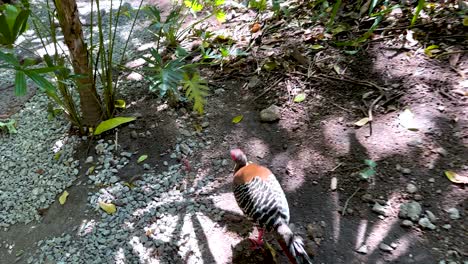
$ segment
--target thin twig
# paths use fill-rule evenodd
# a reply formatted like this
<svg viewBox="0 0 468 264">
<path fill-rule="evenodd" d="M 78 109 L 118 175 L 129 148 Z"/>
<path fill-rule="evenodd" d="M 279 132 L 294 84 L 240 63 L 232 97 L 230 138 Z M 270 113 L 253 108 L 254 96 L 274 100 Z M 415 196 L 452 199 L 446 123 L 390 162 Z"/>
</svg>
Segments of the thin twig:
<svg viewBox="0 0 468 264">
<path fill-rule="evenodd" d="M 381 93 L 378 98 L 377 98 L 373 101 L 369 107 L 368 111 L 369 125 L 369 131 L 370 129 L 369 137 L 372 136 L 372 126 L 373 116 L 373 112 L 372 112 L 374 107 L 377 103 L 379 101 L 383 98 L 384 94 L 382 93 Z"/>
<path fill-rule="evenodd" d="M 284 79 L 284 77 L 282 77 L 280 78 L 271 85 L 268 87 L 261 93 L 252 100 L 254 101 L 256 100 L 262 96 L 274 87 Z"/>
<path fill-rule="evenodd" d="M 116 153 L 118 146 L 118 131 L 116 128 L 115 137 L 115 148 L 114 149 Z"/>
<path fill-rule="evenodd" d="M 362 187 L 358 187 L 355 191 L 346 201 L 342 211 L 342 216 L 344 216 L 349 202 L 357 193 L 361 188 Z"/>
<path fill-rule="evenodd" d="M 332 102 L 330 102 L 331 104 L 349 113 L 352 113 L 352 111 L 341 106 Z"/>
<path fill-rule="evenodd" d="M 329 171 L 332 172 L 334 171 L 342 165 L 343 165 L 343 162 L 341 162 L 331 170 Z"/>
</svg>

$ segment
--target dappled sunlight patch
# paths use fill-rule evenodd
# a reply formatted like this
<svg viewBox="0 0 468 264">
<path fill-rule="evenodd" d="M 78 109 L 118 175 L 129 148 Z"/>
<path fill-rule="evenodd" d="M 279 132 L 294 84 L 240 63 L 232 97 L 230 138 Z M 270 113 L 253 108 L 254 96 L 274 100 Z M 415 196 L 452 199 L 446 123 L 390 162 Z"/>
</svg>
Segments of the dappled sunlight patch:
<svg viewBox="0 0 468 264">
<path fill-rule="evenodd" d="M 261 139 L 253 137 L 254 138 L 249 138 L 247 142 L 246 142 L 249 147 L 249 150 L 245 152 L 249 154 L 247 158 L 251 161 L 257 158 L 263 159 L 268 153 L 269 155 L 269 147 L 267 143 L 266 143 Z"/>
<path fill-rule="evenodd" d="M 350 149 L 350 144 L 349 137 L 344 136 L 344 134 L 347 129 L 346 125 L 341 118 L 332 117 L 328 119 L 321 122 L 322 131 L 324 139 L 324 142 L 330 150 L 334 152 L 337 156 L 341 155 L 345 155 L 349 153 Z"/>
<path fill-rule="evenodd" d="M 366 219 L 361 219 L 357 231 L 357 233 L 355 245 L 355 249 L 357 249 L 362 245 L 364 244 L 367 230 L 368 226 L 368 220 Z"/>
<path fill-rule="evenodd" d="M 115 255 L 115 256 L 114 260 L 115 264 L 123 264 L 127 263 L 126 257 L 125 256 L 125 252 L 123 248 L 121 246 L 117 251 Z"/>
<path fill-rule="evenodd" d="M 374 223 L 369 230 L 370 230 L 367 234 L 367 236 L 362 243 L 367 245 L 370 252 L 378 249 L 379 243 L 383 242 L 384 239 L 386 239 L 389 233 L 395 225 L 398 225 L 399 220 L 398 216 L 398 212 L 401 202 L 402 196 L 401 192 L 393 192 L 387 201 L 387 205 L 386 210 L 387 217 L 382 220 L 377 220 L 378 222 Z"/>
<path fill-rule="evenodd" d="M 332 208 L 330 208 L 332 219 L 331 218 L 332 224 L 333 240 L 335 244 L 338 244 L 340 239 L 341 229 L 341 215 L 338 210 L 339 206 L 340 208 L 339 201 L 339 193 L 337 192 L 332 192 L 328 195 L 330 195 L 330 199 L 332 203 Z"/>
<path fill-rule="evenodd" d="M 133 253 L 138 256 L 140 264 L 141 263 L 145 263 L 149 261 L 150 261 L 151 258 L 149 250 L 145 246 L 140 239 L 141 238 L 137 236 L 134 236 L 130 239 L 129 243 L 132 248 Z"/>
<path fill-rule="evenodd" d="M 96 220 L 92 219 L 89 220 L 85 219 L 84 219 L 78 229 L 77 234 L 80 236 L 85 236 L 91 233 L 96 226 Z"/>
<path fill-rule="evenodd" d="M 393 241 L 389 241 L 389 243 L 394 243 L 398 246 L 397 247 L 388 258 L 387 261 L 396 261 L 406 254 L 409 250 L 411 245 L 417 238 L 413 237 L 414 236 L 410 234 L 406 234 L 399 238 L 400 239 L 396 239 Z"/>
</svg>

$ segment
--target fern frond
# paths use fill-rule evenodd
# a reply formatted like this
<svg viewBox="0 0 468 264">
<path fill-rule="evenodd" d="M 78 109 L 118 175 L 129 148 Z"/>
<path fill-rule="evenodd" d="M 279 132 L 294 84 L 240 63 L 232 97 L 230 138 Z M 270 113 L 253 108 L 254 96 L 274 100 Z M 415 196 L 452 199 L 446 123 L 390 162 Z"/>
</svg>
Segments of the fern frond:
<svg viewBox="0 0 468 264">
<path fill-rule="evenodd" d="M 191 77 L 188 74 L 184 74 L 183 86 L 186 94 L 187 99 L 193 102 L 193 109 L 199 113 L 199 114 L 203 114 L 206 101 L 206 98 L 208 95 L 209 88 L 208 87 L 205 80 L 201 78 L 201 77 L 198 73 L 194 73 Z"/>
</svg>

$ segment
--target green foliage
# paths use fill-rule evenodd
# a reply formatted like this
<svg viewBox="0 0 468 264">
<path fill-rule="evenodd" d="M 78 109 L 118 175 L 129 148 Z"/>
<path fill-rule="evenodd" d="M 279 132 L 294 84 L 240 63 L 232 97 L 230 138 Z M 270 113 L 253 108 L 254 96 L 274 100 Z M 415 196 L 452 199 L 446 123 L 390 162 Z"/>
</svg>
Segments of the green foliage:
<svg viewBox="0 0 468 264">
<path fill-rule="evenodd" d="M 364 169 L 359 172 L 360 179 L 368 181 L 372 179 L 372 177 L 376 174 L 376 170 L 375 169 L 377 165 L 375 161 L 371 160 L 365 160 L 364 162 L 367 166 L 368 167 Z"/>
<path fill-rule="evenodd" d="M 27 21 L 29 17 L 30 13 L 29 9 L 13 5 L 8 4 L 4 4 L 0 6 L 0 45 L 5 45 L 9 48 L 16 40 L 27 28 Z"/>
<path fill-rule="evenodd" d="M 425 0 L 418 0 L 418 4 L 417 6 L 414 14 L 411 21 L 411 26 L 413 26 L 417 20 L 421 11 L 423 8 L 425 4 Z"/>
<path fill-rule="evenodd" d="M 183 58 L 178 58 L 164 62 L 160 54 L 153 48 L 150 51 L 152 56 L 150 58 L 142 57 L 151 65 L 143 69 L 149 74 L 146 77 L 151 83 L 149 90 L 153 92 L 155 91 L 159 91 L 160 96 L 163 97 L 170 91 L 175 95 L 178 95 L 178 87 L 183 78 L 183 75 L 187 66 L 183 61 Z"/>
<path fill-rule="evenodd" d="M 176 58 L 164 61 L 160 54 L 154 49 L 150 50 L 152 56 L 148 58 L 143 57 L 150 65 L 144 68 L 145 72 L 147 73 L 146 77 L 150 82 L 149 90 L 153 92 L 158 91 L 160 96 L 163 97 L 169 95 L 174 102 L 182 101 L 186 99 L 194 103 L 193 109 L 202 114 L 208 89 L 205 81 L 200 77 L 199 73 L 195 70 L 196 65 L 187 63 L 184 61 L 188 55 L 187 51 L 180 47 L 178 47 L 175 52 Z M 181 85 L 185 91 L 185 97 L 180 94 L 179 89 Z"/>
<path fill-rule="evenodd" d="M 137 119 L 134 117 L 116 117 L 104 121 L 99 124 L 96 128 L 94 132 L 94 135 L 98 135 L 110 130 L 125 123 L 131 122 Z"/>
<path fill-rule="evenodd" d="M 205 99 L 208 94 L 209 89 L 207 85 L 206 86 L 206 81 L 202 79 L 198 73 L 194 73 L 191 77 L 187 74 L 184 74 L 183 85 L 184 89 L 186 93 L 185 95 L 189 100 L 193 102 L 193 109 L 197 111 L 199 114 L 203 114 L 204 110 L 204 106 L 206 101 Z"/>
<path fill-rule="evenodd" d="M 158 50 L 159 48 L 160 40 L 165 39 L 167 46 L 172 47 L 176 47 L 181 40 L 181 28 L 186 17 L 182 15 L 183 6 L 178 5 L 174 5 L 168 15 L 165 19 L 162 18 L 160 9 L 154 6 L 149 6 L 145 8 L 148 10 L 148 13 L 152 19 L 149 29 L 157 37 L 158 43 Z"/>
<path fill-rule="evenodd" d="M 337 0 L 333 6 L 332 13 L 331 11 L 330 19 L 327 26 L 329 29 L 334 24 L 335 20 L 337 14 L 339 9 L 340 9 L 342 1 L 341 0 Z"/>
<path fill-rule="evenodd" d="M 6 132 L 10 134 L 14 134 L 17 133 L 16 126 L 16 121 L 12 119 L 8 120 L 4 120 L 0 121 L 0 130 L 6 131 Z"/>
<path fill-rule="evenodd" d="M 252 8 L 259 10 L 257 11 L 262 11 L 266 10 L 268 6 L 267 5 L 267 0 L 250 0 L 249 2 L 249 6 Z"/>
</svg>

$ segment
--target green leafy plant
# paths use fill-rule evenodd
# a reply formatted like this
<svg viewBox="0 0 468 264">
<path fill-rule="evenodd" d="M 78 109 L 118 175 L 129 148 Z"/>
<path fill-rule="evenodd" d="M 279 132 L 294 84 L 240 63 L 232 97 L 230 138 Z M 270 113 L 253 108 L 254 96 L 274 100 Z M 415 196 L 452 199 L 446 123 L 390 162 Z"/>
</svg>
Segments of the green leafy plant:
<svg viewBox="0 0 468 264">
<path fill-rule="evenodd" d="M 177 47 L 176 58 L 164 61 L 160 54 L 155 49 L 151 49 L 150 52 L 152 56 L 149 58 L 144 58 L 150 65 L 144 68 L 147 73 L 146 78 L 151 82 L 149 89 L 154 92 L 158 90 L 161 97 L 168 96 L 171 102 L 175 103 L 186 100 L 193 102 L 193 109 L 202 114 L 208 89 L 205 82 L 196 70 L 196 64 L 185 63 L 185 60 L 188 54 L 182 47 Z M 185 91 L 185 96 L 182 96 L 179 90 L 181 86 Z"/>
<path fill-rule="evenodd" d="M 364 160 L 364 162 L 367 166 L 367 167 L 359 172 L 360 179 L 363 180 L 370 181 L 372 177 L 376 174 L 376 170 L 375 169 L 377 165 L 375 161 L 369 160 Z"/>
<path fill-rule="evenodd" d="M 15 70 L 15 94 L 19 96 L 27 93 L 26 77 L 32 80 L 59 108 L 49 105 L 48 110 L 48 118 L 51 119 L 63 112 L 73 125 L 79 128 L 80 132 L 84 133 L 84 126 L 96 126 L 97 121 L 112 118 L 115 114 L 115 106 L 120 107 L 121 103 L 117 102 L 114 97 L 118 82 L 114 77 L 116 73 L 116 64 L 113 60 L 115 39 L 118 28 L 118 22 L 121 15 L 129 15 L 129 10 L 121 7 L 124 1 L 120 1 L 117 12 L 109 12 L 109 20 L 104 23 L 101 12 L 97 12 L 97 23 L 95 23 L 95 4 L 99 10 L 100 2 L 96 0 L 91 0 L 91 32 L 95 32 L 92 25 L 97 24 L 98 40 L 93 39 L 93 34 L 90 38 L 88 50 L 83 36 L 77 33 L 82 31 L 74 28 L 70 31 L 67 22 L 76 10 L 72 7 L 75 1 L 65 2 L 54 0 L 55 9 L 51 7 L 50 0 L 46 0 L 47 22 L 31 13 L 31 21 L 43 47 L 47 54 L 41 58 L 46 67 L 36 65 L 35 60 L 28 58 L 20 60 L 11 53 L 0 52 L 0 59 L 3 63 L 0 67 Z M 5 4 L 7 12 L 3 12 L 0 17 L 0 39 L 7 39 L 6 43 L 14 43 L 13 38 L 25 31 L 30 9 L 15 9 Z M 64 37 L 72 40 L 65 43 L 81 43 L 77 46 L 80 50 L 69 47 L 70 55 L 66 54 L 58 44 L 57 36 L 56 17 L 62 26 L 67 25 L 66 30 L 62 30 Z M 136 14 L 119 63 L 123 63 L 125 52 L 139 12 L 142 5 L 142 0 Z M 98 94 L 96 89 L 97 85 L 102 85 L 102 97 Z M 75 94 L 79 95 L 81 110 L 77 104 Z M 104 24 L 109 25 L 108 34 L 104 32 Z M 53 50 L 45 48 L 52 45 Z M 70 70 L 73 65 L 74 73 Z M 93 109 L 88 109 L 91 104 Z"/>
<path fill-rule="evenodd" d="M 199 114 L 203 114 L 206 101 L 205 99 L 208 94 L 209 89 L 207 85 L 206 86 L 206 81 L 202 79 L 198 73 L 195 73 L 190 76 L 188 74 L 184 74 L 184 78 L 182 82 L 185 91 L 185 95 L 189 100 L 193 102 L 193 109 L 197 111 Z"/>
<path fill-rule="evenodd" d="M 13 44 L 16 40 L 27 28 L 27 21 L 31 11 L 27 8 L 13 5 L 9 4 L 0 5 L 0 45 L 5 45 L 11 48 Z"/>
<path fill-rule="evenodd" d="M 413 26 L 417 20 L 421 11 L 423 8 L 425 4 L 425 0 L 418 0 L 418 4 L 415 10 L 415 12 L 411 20 L 411 26 Z"/>
<path fill-rule="evenodd" d="M 94 135 L 98 135 L 102 134 L 102 133 L 110 130 L 125 123 L 131 122 L 137 119 L 134 117 L 116 117 L 104 121 L 99 124 L 96 128 L 94 132 Z"/>
<path fill-rule="evenodd" d="M 6 131 L 6 132 L 10 134 L 14 134 L 17 133 L 16 126 L 16 121 L 13 119 L 9 119 L 11 120 L 4 120 L 0 121 L 0 130 Z"/>
</svg>

